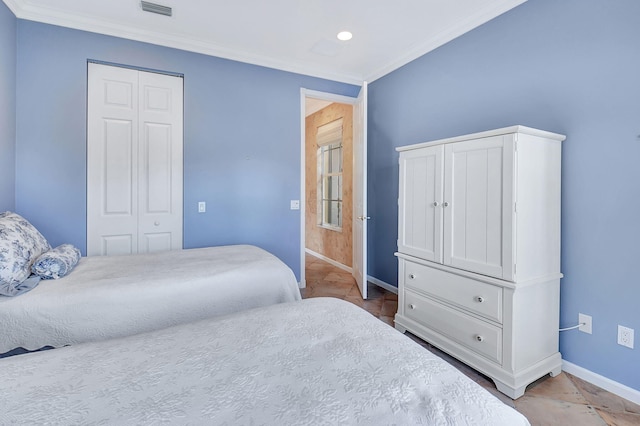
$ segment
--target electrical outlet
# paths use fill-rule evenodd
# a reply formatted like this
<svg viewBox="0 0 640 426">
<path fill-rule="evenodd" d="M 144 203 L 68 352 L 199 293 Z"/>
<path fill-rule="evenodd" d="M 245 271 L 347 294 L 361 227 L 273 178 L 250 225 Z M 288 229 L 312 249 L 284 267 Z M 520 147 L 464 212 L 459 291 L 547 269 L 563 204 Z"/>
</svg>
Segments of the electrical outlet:
<svg viewBox="0 0 640 426">
<path fill-rule="evenodd" d="M 618 325 L 618 336 L 617 343 L 620 345 L 625 346 L 632 349 L 634 348 L 634 329 Z"/>
<path fill-rule="evenodd" d="M 584 325 L 580 325 L 579 330 L 585 333 L 592 334 L 592 318 L 591 316 L 580 313 L 579 314 L 578 319 L 578 323 Z"/>
</svg>

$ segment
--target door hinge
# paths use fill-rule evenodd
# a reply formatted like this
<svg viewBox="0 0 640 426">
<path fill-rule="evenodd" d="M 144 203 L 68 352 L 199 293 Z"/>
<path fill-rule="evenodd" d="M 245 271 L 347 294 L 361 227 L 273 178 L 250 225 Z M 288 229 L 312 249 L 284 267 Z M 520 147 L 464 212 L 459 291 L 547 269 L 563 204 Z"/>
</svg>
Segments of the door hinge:
<svg viewBox="0 0 640 426">
<path fill-rule="evenodd" d="M 513 274 L 515 277 L 517 270 L 517 264 L 514 263 L 513 268 Z"/>
<path fill-rule="evenodd" d="M 514 203 L 514 212 L 517 213 L 517 203 L 518 202 Z"/>
</svg>

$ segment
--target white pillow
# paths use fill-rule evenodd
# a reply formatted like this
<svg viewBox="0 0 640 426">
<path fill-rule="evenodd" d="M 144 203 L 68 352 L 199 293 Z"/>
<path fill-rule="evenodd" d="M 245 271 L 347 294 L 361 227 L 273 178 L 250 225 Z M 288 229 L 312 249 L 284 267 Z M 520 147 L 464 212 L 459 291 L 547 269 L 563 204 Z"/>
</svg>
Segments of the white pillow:
<svg viewBox="0 0 640 426">
<path fill-rule="evenodd" d="M 70 244 L 63 244 L 40 255 L 33 264 L 31 269 L 33 273 L 44 279 L 58 279 L 68 275 L 78 262 L 81 256 L 80 250 Z"/>
<path fill-rule="evenodd" d="M 14 288 L 24 281 L 31 273 L 31 267 L 34 261 L 43 253 L 52 248 L 42 234 L 25 219 L 16 213 L 10 212 L 5 212 L 0 214 L 0 288 L 5 287 Z"/>
</svg>

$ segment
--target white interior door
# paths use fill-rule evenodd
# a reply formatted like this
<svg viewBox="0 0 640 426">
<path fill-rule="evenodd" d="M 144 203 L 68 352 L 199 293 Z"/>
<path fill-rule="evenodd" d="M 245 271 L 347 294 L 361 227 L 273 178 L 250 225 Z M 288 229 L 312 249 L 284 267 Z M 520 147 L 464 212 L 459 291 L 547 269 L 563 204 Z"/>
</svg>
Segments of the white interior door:
<svg viewBox="0 0 640 426">
<path fill-rule="evenodd" d="M 354 163 L 353 172 L 353 197 L 354 201 L 353 236 L 352 240 L 353 248 L 353 275 L 361 292 L 363 299 L 367 299 L 367 219 L 367 185 L 367 83 L 364 82 L 354 107 L 353 142 Z"/>
<path fill-rule="evenodd" d="M 150 252 L 177 249 L 182 248 L 182 216 L 183 198 L 182 194 L 183 158 L 183 145 L 182 141 L 183 129 L 182 119 L 183 103 L 183 79 L 159 74 L 139 72 L 139 110 L 140 114 L 139 137 L 139 159 L 138 236 L 139 252 Z"/>
<path fill-rule="evenodd" d="M 114 255 L 182 248 L 182 219 L 183 139 L 182 135 L 183 87 L 182 78 L 98 64 L 90 63 L 88 72 L 87 149 L 87 255 Z"/>
</svg>

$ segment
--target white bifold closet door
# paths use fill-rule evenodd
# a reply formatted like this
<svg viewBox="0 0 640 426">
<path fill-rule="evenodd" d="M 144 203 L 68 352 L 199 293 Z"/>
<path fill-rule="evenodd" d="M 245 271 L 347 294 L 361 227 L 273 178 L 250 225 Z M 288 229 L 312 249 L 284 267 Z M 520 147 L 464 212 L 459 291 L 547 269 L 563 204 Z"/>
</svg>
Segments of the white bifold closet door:
<svg viewBox="0 0 640 426">
<path fill-rule="evenodd" d="M 183 78 L 93 63 L 88 63 L 87 158 L 87 255 L 115 255 L 182 249 L 183 209 Z"/>
</svg>

